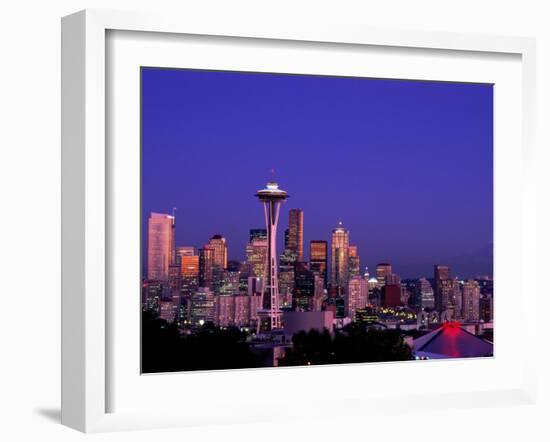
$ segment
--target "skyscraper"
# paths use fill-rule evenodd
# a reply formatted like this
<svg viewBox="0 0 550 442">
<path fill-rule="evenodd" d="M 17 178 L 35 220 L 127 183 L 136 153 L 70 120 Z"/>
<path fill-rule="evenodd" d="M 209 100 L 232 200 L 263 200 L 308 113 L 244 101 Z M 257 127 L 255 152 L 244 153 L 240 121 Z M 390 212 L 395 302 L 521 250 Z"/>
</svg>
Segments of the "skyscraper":
<svg viewBox="0 0 550 442">
<path fill-rule="evenodd" d="M 161 299 L 167 299 L 168 287 L 164 284 L 156 280 L 149 280 L 142 283 L 142 301 L 144 309 L 154 310 L 158 310 L 160 303 Z"/>
<path fill-rule="evenodd" d="M 301 311 L 308 311 L 312 310 L 313 304 L 313 299 L 315 291 L 315 277 L 314 273 L 310 271 L 308 264 L 304 261 L 297 261 L 295 264 L 295 287 L 294 291 L 293 302 L 296 308 Z"/>
<path fill-rule="evenodd" d="M 394 285 L 398 285 L 401 284 L 401 279 L 399 275 L 395 273 L 392 273 L 386 277 L 386 284 Z"/>
<path fill-rule="evenodd" d="M 322 305 L 325 299 L 326 289 L 326 281 L 318 273 L 314 273 L 314 292 L 312 310 L 315 311 L 322 311 Z"/>
<path fill-rule="evenodd" d="M 435 304 L 435 308 L 440 312 L 446 310 L 451 301 L 452 293 L 452 283 L 446 281 L 450 281 L 451 274 L 449 266 L 439 265 L 434 265 Z"/>
<path fill-rule="evenodd" d="M 289 219 L 288 238 L 286 248 L 296 253 L 298 262 L 303 260 L 303 211 L 300 209 L 290 209 L 289 214 Z"/>
<path fill-rule="evenodd" d="M 216 297 L 216 309 L 215 320 L 216 324 L 220 327 L 226 327 L 234 325 L 235 321 L 235 296 L 222 295 Z"/>
<path fill-rule="evenodd" d="M 434 292 L 432 287 L 429 281 L 425 278 L 421 278 L 417 280 L 416 287 L 418 298 L 417 302 L 420 307 L 427 309 L 432 309 L 435 307 L 435 303 Z"/>
<path fill-rule="evenodd" d="M 450 279 L 442 279 L 436 282 L 436 286 L 437 288 L 435 300 L 436 300 L 436 309 L 441 312 L 449 310 L 454 310 L 454 297 L 456 288 L 454 280 Z"/>
<path fill-rule="evenodd" d="M 177 248 L 176 246 L 175 257 L 175 263 L 179 265 L 181 265 L 182 259 L 182 257 L 187 256 L 193 256 L 197 254 L 196 248 L 193 246 L 178 246 Z"/>
<path fill-rule="evenodd" d="M 478 282 L 474 280 L 470 279 L 464 283 L 463 290 L 463 316 L 465 320 L 474 321 L 478 321 L 480 318 L 480 287 Z"/>
<path fill-rule="evenodd" d="M 216 297 L 210 289 L 206 287 L 201 287 L 191 296 L 189 312 L 189 317 L 193 327 L 198 327 L 210 322 L 214 324 L 216 315 Z"/>
<path fill-rule="evenodd" d="M 213 264 L 221 269 L 227 269 L 227 248 L 226 239 L 220 235 L 216 234 L 210 239 L 208 244 L 204 246 L 210 248 L 214 251 L 213 260 Z"/>
<path fill-rule="evenodd" d="M 251 320 L 250 315 L 250 309 L 251 297 L 246 295 L 236 295 L 235 298 L 235 325 L 240 327 L 249 325 Z"/>
<path fill-rule="evenodd" d="M 355 321 L 356 311 L 359 309 L 363 309 L 367 306 L 368 300 L 368 281 L 358 275 L 349 279 L 348 288 L 345 298 L 346 300 L 346 315 Z"/>
<path fill-rule="evenodd" d="M 181 277 L 181 265 L 171 264 L 169 267 L 168 285 L 169 289 L 169 293 L 170 299 L 174 300 L 174 298 L 177 298 L 178 303 L 180 294 L 182 280 Z"/>
<path fill-rule="evenodd" d="M 288 196 L 287 192 L 280 189 L 276 182 L 271 181 L 267 183 L 267 187 L 256 192 L 256 196 L 263 205 L 266 224 L 268 249 L 267 252 L 267 268 L 265 281 L 266 307 L 268 307 L 269 327 L 271 330 L 281 328 L 281 313 L 279 307 L 278 280 L 277 269 L 277 257 L 276 248 L 277 240 L 276 236 L 281 202 L 285 202 Z"/>
<path fill-rule="evenodd" d="M 175 258 L 174 241 L 174 233 L 175 217 L 171 215 L 152 212 L 148 220 L 147 267 L 147 278 L 151 280 L 167 280 L 169 273 L 169 266 L 174 263 Z"/>
<path fill-rule="evenodd" d="M 450 279 L 451 276 L 451 272 L 449 267 L 444 265 L 434 265 L 434 277 L 435 281 L 447 279 Z"/>
<path fill-rule="evenodd" d="M 349 231 L 344 228 L 341 221 L 337 228 L 333 229 L 332 233 L 331 242 L 331 288 L 336 289 L 337 293 L 342 293 L 347 288 L 348 278 L 348 267 L 349 235 Z"/>
<path fill-rule="evenodd" d="M 358 253 L 358 248 L 354 245 L 350 245 L 348 249 L 348 267 L 349 279 L 350 279 L 356 276 L 360 276 L 360 259 Z"/>
<path fill-rule="evenodd" d="M 248 290 L 248 296 L 261 296 L 264 291 L 264 282 L 261 278 L 253 277 L 252 276 L 248 278 L 247 288 Z"/>
<path fill-rule="evenodd" d="M 493 307 L 494 309 L 493 300 L 493 296 L 488 294 L 482 294 L 480 297 L 480 319 L 485 322 L 489 322 L 493 321 Z"/>
<path fill-rule="evenodd" d="M 315 273 L 319 274 L 322 278 L 324 282 L 324 287 L 327 288 L 328 268 L 328 246 L 327 241 L 321 240 L 312 240 L 310 243 L 310 270 Z"/>
<path fill-rule="evenodd" d="M 370 275 L 369 273 L 368 266 L 366 266 L 365 269 L 363 276 L 367 281 L 370 279 Z"/>
<path fill-rule="evenodd" d="M 380 288 L 382 288 L 388 282 L 388 278 L 390 278 L 392 274 L 392 268 L 391 264 L 387 263 L 379 263 L 376 267 L 376 277 L 378 284 L 376 285 Z"/>
<path fill-rule="evenodd" d="M 399 285 L 387 284 L 382 287 L 382 305 L 385 307 L 396 307 L 401 305 L 401 288 Z"/>
<path fill-rule="evenodd" d="M 249 276 L 264 278 L 266 269 L 268 248 L 268 243 L 267 238 L 254 238 L 246 247 L 246 257 Z"/>
<path fill-rule="evenodd" d="M 235 295 L 239 294 L 239 290 L 240 276 L 239 272 L 231 271 L 223 271 L 222 276 L 219 292 L 220 295 Z"/>
<path fill-rule="evenodd" d="M 286 295 L 294 293 L 295 283 L 295 271 L 296 255 L 293 251 L 286 249 L 280 257 L 279 266 L 279 290 L 282 295 Z"/>
<path fill-rule="evenodd" d="M 265 229 L 250 229 L 249 232 L 249 242 L 251 243 L 255 239 L 260 239 L 267 240 L 267 230 Z"/>
<path fill-rule="evenodd" d="M 199 286 L 199 258 L 198 254 L 193 256 L 181 256 L 182 293 L 185 298 L 189 298 Z"/>
<path fill-rule="evenodd" d="M 159 307 L 159 318 L 169 322 L 171 322 L 175 319 L 177 312 L 176 308 L 172 301 L 161 301 Z"/>
<path fill-rule="evenodd" d="M 203 248 L 199 250 L 199 286 L 212 288 L 213 278 L 214 256 L 214 249 L 209 248 Z"/>
</svg>

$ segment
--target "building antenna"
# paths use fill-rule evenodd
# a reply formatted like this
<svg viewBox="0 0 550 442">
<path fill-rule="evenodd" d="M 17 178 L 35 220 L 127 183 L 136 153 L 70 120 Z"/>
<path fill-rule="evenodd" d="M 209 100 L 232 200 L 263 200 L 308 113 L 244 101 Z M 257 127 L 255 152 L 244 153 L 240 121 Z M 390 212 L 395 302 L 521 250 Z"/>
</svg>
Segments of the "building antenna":
<svg viewBox="0 0 550 442">
<path fill-rule="evenodd" d="M 271 182 L 275 182 L 275 169 L 273 168 L 271 168 Z"/>
</svg>

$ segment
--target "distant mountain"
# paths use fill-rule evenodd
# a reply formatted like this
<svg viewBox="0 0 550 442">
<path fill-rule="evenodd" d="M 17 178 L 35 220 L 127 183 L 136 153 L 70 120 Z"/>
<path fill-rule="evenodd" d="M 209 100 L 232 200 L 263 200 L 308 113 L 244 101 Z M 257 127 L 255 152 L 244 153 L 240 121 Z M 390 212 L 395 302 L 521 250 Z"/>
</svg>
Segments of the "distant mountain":
<svg viewBox="0 0 550 442">
<path fill-rule="evenodd" d="M 433 277 L 433 268 L 434 264 L 448 265 L 451 269 L 452 275 L 462 278 L 469 278 L 484 275 L 493 276 L 493 243 L 484 246 L 471 252 L 453 256 L 448 258 L 432 262 L 416 263 L 400 263 L 396 262 L 394 265 L 394 271 L 400 275 L 403 279 L 409 278 L 428 277 Z"/>
</svg>

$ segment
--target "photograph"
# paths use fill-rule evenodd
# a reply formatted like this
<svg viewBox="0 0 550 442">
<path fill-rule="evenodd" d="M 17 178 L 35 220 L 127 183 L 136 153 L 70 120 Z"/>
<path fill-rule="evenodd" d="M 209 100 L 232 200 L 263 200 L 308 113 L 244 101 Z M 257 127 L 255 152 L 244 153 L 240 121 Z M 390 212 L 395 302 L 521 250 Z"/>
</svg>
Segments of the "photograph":
<svg viewBox="0 0 550 442">
<path fill-rule="evenodd" d="M 494 84 L 284 73 L 140 67 L 141 218 L 141 312 L 141 374 L 150 373 L 409 361 L 420 364 L 433 359 L 479 358 L 494 357 L 493 229 L 494 185 Z"/>
</svg>

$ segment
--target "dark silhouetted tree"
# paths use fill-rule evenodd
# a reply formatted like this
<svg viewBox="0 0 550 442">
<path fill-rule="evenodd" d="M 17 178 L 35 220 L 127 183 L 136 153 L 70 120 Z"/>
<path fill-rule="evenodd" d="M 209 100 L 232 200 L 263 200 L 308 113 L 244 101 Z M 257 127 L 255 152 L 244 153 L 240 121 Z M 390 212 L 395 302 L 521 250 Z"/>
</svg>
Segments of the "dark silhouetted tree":
<svg viewBox="0 0 550 442">
<path fill-rule="evenodd" d="M 160 319 L 153 313 L 145 310 L 142 315 L 142 372 L 148 373 L 182 371 L 244 368 L 261 367 L 261 359 L 249 349 L 249 345 L 245 342 L 246 334 L 235 328 L 220 329 L 211 324 L 206 324 L 193 334 L 180 336 L 177 325 Z"/>
<path fill-rule="evenodd" d="M 280 360 L 280 364 L 289 366 L 304 365 L 352 363 L 369 362 L 399 361 L 412 359 L 412 352 L 409 346 L 405 343 L 401 334 L 398 330 L 377 329 L 369 328 L 361 324 L 353 323 L 336 332 L 332 337 L 326 329 L 323 333 L 312 329 L 308 332 L 299 332 L 293 336 L 293 348 L 287 349 L 284 357 Z"/>
</svg>

